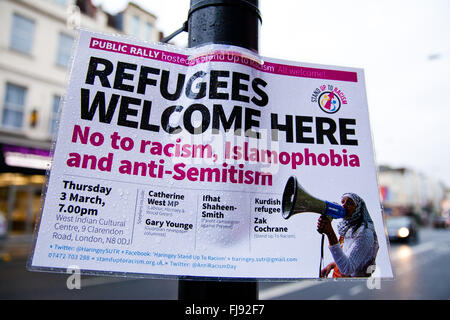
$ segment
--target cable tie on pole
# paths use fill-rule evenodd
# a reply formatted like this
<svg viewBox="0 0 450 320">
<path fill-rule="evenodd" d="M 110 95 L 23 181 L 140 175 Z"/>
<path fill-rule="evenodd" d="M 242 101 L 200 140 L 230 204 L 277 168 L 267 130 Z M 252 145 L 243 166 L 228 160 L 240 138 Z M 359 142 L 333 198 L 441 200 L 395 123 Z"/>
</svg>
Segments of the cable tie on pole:
<svg viewBox="0 0 450 320">
<path fill-rule="evenodd" d="M 182 32 L 187 32 L 188 30 L 188 21 L 185 21 L 183 24 L 183 26 L 168 36 L 162 39 L 161 41 L 162 43 L 166 43 L 171 40 L 176 36 Z"/>
</svg>

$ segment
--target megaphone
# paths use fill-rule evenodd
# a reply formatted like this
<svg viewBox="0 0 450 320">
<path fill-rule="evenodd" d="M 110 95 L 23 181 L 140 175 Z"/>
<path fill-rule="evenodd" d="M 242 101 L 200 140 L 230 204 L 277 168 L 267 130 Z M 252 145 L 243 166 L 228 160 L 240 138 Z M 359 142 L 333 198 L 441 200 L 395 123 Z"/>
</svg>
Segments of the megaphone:
<svg viewBox="0 0 450 320">
<path fill-rule="evenodd" d="M 342 206 L 326 201 L 321 200 L 314 197 L 304 190 L 302 186 L 298 182 L 295 176 L 291 176 L 288 180 L 284 189 L 282 200 L 282 215 L 285 220 L 296 214 L 308 212 L 312 212 L 327 216 L 332 219 L 335 218 L 342 218 L 346 215 L 346 211 Z"/>
</svg>

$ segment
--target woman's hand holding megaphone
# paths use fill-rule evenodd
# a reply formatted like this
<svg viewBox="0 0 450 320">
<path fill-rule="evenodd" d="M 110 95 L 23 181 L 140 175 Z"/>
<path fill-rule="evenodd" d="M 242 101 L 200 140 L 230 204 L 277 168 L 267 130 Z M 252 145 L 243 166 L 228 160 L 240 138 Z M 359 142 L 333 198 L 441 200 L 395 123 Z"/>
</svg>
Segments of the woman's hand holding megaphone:
<svg viewBox="0 0 450 320">
<path fill-rule="evenodd" d="M 331 225 L 331 221 L 327 216 L 323 215 L 321 215 L 318 220 L 317 229 L 317 230 L 319 233 L 328 235 L 330 232 L 334 232 Z"/>
<path fill-rule="evenodd" d="M 317 229 L 317 230 L 320 234 L 324 234 L 328 236 L 329 244 L 330 246 L 334 245 L 338 243 L 338 240 L 336 235 L 333 229 L 331 224 L 331 220 L 326 217 L 327 216 L 321 215 L 318 220 Z"/>
</svg>

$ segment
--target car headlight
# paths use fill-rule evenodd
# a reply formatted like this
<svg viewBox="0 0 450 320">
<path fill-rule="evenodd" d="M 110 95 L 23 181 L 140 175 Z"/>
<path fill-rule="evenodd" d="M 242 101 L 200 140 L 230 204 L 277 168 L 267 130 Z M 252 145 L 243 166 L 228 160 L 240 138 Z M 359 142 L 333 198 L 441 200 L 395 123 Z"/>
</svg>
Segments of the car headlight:
<svg viewBox="0 0 450 320">
<path fill-rule="evenodd" d="M 405 238 L 409 236 L 410 232 L 408 228 L 407 227 L 403 227 L 399 229 L 397 233 L 400 238 Z"/>
</svg>

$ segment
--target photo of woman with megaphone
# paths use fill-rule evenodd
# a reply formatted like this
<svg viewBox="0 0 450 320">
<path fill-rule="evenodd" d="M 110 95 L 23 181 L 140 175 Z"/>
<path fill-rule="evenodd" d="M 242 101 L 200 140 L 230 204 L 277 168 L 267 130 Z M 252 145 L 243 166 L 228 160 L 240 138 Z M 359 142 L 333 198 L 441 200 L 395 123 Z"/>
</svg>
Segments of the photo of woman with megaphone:
<svg viewBox="0 0 450 320">
<path fill-rule="evenodd" d="M 327 236 L 329 243 L 329 249 L 333 257 L 334 261 L 321 270 L 320 276 L 325 279 L 333 269 L 333 278 L 346 277 L 369 277 L 374 270 L 376 256 L 379 248 L 377 237 L 374 227 L 374 224 L 370 216 L 365 203 L 363 199 L 354 193 L 345 193 L 341 199 L 341 203 L 346 213 L 341 222 L 337 225 L 339 237 L 338 239 L 329 218 L 322 214 L 318 220 L 317 229 L 318 232 Z"/>
</svg>

